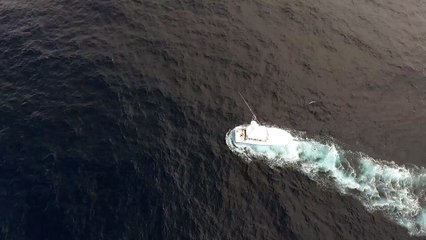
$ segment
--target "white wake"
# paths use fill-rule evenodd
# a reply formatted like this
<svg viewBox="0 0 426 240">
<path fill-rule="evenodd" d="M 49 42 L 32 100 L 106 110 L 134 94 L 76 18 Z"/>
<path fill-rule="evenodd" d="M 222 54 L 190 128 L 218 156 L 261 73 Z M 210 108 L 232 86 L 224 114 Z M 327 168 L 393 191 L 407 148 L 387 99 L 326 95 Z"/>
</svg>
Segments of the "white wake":
<svg viewBox="0 0 426 240">
<path fill-rule="evenodd" d="M 426 235 L 426 200 L 425 196 L 426 172 L 424 168 L 409 168 L 390 162 L 374 159 L 361 153 L 356 153 L 342 149 L 334 143 L 321 143 L 317 141 L 300 137 L 286 146 L 260 146 L 235 143 L 234 130 L 230 130 L 226 136 L 226 143 L 231 150 L 248 162 L 254 159 L 263 159 L 269 166 L 274 167 L 292 166 L 304 173 L 310 178 L 316 181 L 329 184 L 343 194 L 351 195 L 359 199 L 370 212 L 381 211 L 393 221 L 407 228 L 411 235 Z"/>
</svg>

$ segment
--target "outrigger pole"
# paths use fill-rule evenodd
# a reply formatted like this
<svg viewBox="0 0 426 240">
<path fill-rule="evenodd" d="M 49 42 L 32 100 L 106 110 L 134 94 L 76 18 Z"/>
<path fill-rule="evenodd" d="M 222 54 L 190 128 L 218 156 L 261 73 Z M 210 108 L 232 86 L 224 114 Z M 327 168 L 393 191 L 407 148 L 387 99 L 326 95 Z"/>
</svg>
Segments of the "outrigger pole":
<svg viewBox="0 0 426 240">
<path fill-rule="evenodd" d="M 258 121 L 256 116 L 254 112 L 245 99 L 241 93 L 239 91 L 239 94 L 248 108 L 252 114 L 255 121 Z"/>
</svg>

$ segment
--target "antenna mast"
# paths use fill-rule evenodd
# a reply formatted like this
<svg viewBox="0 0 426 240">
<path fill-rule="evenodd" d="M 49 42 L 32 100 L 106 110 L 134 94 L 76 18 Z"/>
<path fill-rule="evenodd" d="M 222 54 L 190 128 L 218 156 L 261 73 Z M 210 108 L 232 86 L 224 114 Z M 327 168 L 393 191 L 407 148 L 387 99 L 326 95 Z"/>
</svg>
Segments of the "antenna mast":
<svg viewBox="0 0 426 240">
<path fill-rule="evenodd" d="M 255 121 L 258 121 L 256 116 L 254 112 L 249 105 L 241 93 L 239 91 L 239 94 L 248 108 L 252 114 L 254 118 Z"/>
</svg>

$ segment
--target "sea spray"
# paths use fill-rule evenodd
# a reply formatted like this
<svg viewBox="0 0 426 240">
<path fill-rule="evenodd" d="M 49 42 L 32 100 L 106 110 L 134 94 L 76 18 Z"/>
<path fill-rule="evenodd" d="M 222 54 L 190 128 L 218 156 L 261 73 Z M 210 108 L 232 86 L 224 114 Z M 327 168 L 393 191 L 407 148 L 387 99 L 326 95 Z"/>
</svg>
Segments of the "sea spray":
<svg viewBox="0 0 426 240">
<path fill-rule="evenodd" d="M 336 144 L 331 142 L 325 143 L 302 137 L 295 138 L 293 142 L 284 146 L 264 146 L 235 143 L 234 130 L 230 130 L 226 136 L 226 143 L 232 151 L 248 162 L 257 159 L 262 159 L 271 167 L 284 167 L 290 165 L 302 172 L 315 181 L 326 183 L 341 193 L 353 196 L 361 201 L 369 212 L 381 211 L 393 221 L 398 224 L 407 228 L 411 235 L 426 236 L 426 199 L 425 195 L 426 177 L 426 171 L 422 168 L 409 168 L 390 162 L 374 159 L 361 153 L 356 153 L 342 149 Z"/>
</svg>

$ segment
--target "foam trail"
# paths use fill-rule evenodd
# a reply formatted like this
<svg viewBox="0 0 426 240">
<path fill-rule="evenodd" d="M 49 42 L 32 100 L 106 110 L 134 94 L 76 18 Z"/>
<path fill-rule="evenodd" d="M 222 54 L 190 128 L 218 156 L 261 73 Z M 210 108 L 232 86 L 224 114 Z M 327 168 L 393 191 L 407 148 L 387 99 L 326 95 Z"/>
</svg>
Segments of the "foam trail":
<svg viewBox="0 0 426 240">
<path fill-rule="evenodd" d="M 286 146 L 259 146 L 234 143 L 234 130 L 230 130 L 226 136 L 226 142 L 231 150 L 249 162 L 255 159 L 264 159 L 267 164 L 272 167 L 290 165 L 301 171 L 313 180 L 331 185 L 341 193 L 351 195 L 359 199 L 370 212 L 381 211 L 392 220 L 398 224 L 407 228 L 411 235 L 426 236 L 426 200 L 425 196 L 426 172 L 423 168 L 407 168 L 403 166 L 399 166 L 392 162 L 377 160 L 363 154 L 344 150 L 334 143 L 321 143 L 312 139 L 299 138 Z"/>
</svg>

